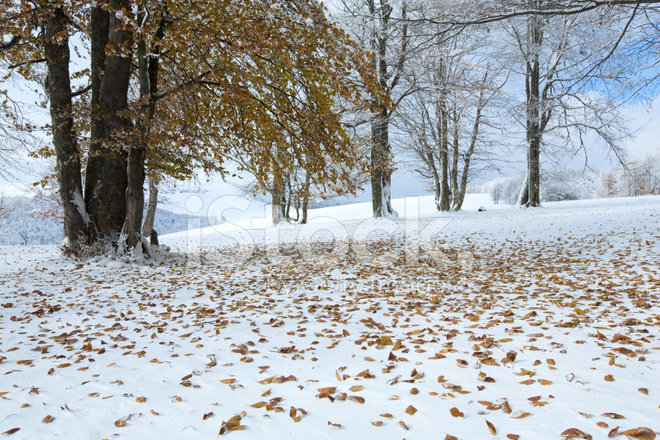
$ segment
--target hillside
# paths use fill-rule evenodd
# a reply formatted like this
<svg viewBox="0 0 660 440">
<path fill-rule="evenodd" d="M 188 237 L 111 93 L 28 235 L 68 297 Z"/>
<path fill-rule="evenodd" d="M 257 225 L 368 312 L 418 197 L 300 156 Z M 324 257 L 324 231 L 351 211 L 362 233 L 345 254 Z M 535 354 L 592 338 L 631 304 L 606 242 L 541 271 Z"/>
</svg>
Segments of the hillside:
<svg viewBox="0 0 660 440">
<path fill-rule="evenodd" d="M 363 205 L 327 208 L 313 212 L 315 229 L 281 231 L 279 245 L 274 246 L 275 229 L 248 218 L 221 228 L 244 245 L 252 240 L 254 254 L 242 256 L 213 228 L 161 237 L 173 252 L 159 252 L 150 266 L 134 266 L 109 259 L 81 264 L 61 257 L 55 246 L 0 247 L 0 274 L 0 431 L 16 439 L 160 438 L 165 439 L 233 438 L 452 439 L 505 438 L 516 439 L 599 438 L 627 434 L 634 438 L 654 438 L 660 427 L 657 421 L 660 402 L 660 272 L 657 261 L 660 250 L 660 197 L 548 203 L 541 209 L 500 208 L 477 213 L 478 198 L 468 211 L 440 218 L 427 198 L 396 202 L 409 208 L 407 217 L 394 223 L 400 229 L 386 232 L 393 222 L 371 223 Z M 415 246 L 404 240 L 414 232 L 419 212 L 418 230 L 443 223 L 437 234 L 416 237 Z M 343 232 L 352 242 L 331 238 Z"/>
</svg>

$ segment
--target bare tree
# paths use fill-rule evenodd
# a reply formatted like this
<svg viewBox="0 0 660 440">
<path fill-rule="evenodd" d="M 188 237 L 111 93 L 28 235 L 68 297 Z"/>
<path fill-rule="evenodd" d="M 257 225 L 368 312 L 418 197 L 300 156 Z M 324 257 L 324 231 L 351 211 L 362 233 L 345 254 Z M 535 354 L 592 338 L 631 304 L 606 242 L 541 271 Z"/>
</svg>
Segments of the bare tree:
<svg viewBox="0 0 660 440">
<path fill-rule="evenodd" d="M 486 106 L 501 94 L 500 89 L 507 79 L 500 72 L 491 67 L 489 59 L 493 55 L 489 53 L 485 36 L 478 28 L 471 28 L 472 32 L 465 32 L 448 39 L 443 39 L 438 32 L 437 43 L 420 52 L 412 62 L 417 73 L 415 79 L 419 86 L 419 91 L 401 106 L 399 114 L 400 126 L 409 136 L 417 160 L 415 170 L 433 183 L 437 209 L 441 211 L 461 209 L 470 175 L 472 160 L 476 152 L 483 156 L 486 145 L 492 145 L 493 140 L 486 140 L 482 134 L 483 122 L 492 127 L 484 112 Z"/>
<path fill-rule="evenodd" d="M 606 72 L 599 68 L 621 32 L 617 14 L 585 14 L 549 16 L 532 14 L 505 22 L 505 28 L 514 41 L 519 61 L 505 58 L 513 73 L 521 76 L 524 80 L 525 92 L 523 100 L 515 115 L 524 129 L 527 148 L 526 178 L 520 193 L 519 204 L 527 206 L 540 206 L 541 156 L 544 151 L 549 157 L 564 152 L 586 151 L 584 136 L 592 131 L 619 157 L 622 153 L 619 141 L 626 135 L 618 108 L 619 103 L 613 101 L 601 90 L 611 81 L 615 81 L 619 73 L 611 70 Z M 550 0 L 523 0 L 529 9 L 539 9 Z"/>
</svg>

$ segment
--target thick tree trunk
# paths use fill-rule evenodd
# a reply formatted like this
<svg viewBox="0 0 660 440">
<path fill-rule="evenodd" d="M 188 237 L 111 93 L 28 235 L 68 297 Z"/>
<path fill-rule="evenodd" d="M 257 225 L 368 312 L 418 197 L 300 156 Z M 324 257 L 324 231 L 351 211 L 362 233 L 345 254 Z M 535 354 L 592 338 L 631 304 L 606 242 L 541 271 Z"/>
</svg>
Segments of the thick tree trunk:
<svg viewBox="0 0 660 440">
<path fill-rule="evenodd" d="M 381 109 L 377 115 L 372 119 L 371 126 L 371 136 L 372 140 L 371 155 L 371 173 L 372 203 L 373 213 L 374 217 L 396 217 L 397 213 L 393 209 L 391 205 L 391 177 L 392 173 L 391 162 L 391 147 L 389 141 L 389 117 L 386 109 Z"/>
<path fill-rule="evenodd" d="M 61 8 L 57 8 L 48 14 L 45 25 L 46 31 L 44 48 L 47 61 L 48 77 L 46 88 L 50 99 L 50 110 L 53 134 L 53 143 L 56 151 L 58 178 L 64 214 L 64 225 L 65 235 L 71 245 L 89 242 L 88 218 L 82 195 L 80 152 L 76 140 L 72 111 L 72 101 L 69 68 L 70 57 L 66 15 Z"/>
<path fill-rule="evenodd" d="M 541 124 L 540 67 L 538 48 L 540 48 L 543 41 L 543 32 L 541 18 L 536 16 L 529 16 L 528 21 L 528 45 L 531 52 L 530 59 L 527 63 L 526 80 L 527 115 L 526 124 L 528 146 L 527 165 L 527 186 L 526 197 L 521 197 L 520 203 L 526 206 L 540 207 L 540 150 L 542 134 Z"/>
<path fill-rule="evenodd" d="M 158 200 L 158 180 L 152 177 L 148 177 L 149 198 L 147 208 L 142 226 L 141 233 L 144 236 L 150 236 L 151 232 L 154 228 L 154 223 Z"/>
<path fill-rule="evenodd" d="M 133 146 L 129 149 L 127 165 L 127 175 L 126 206 L 126 216 L 123 227 L 122 232 L 126 239 L 126 244 L 129 249 L 133 248 L 141 242 L 141 230 L 144 207 L 144 193 L 143 189 L 145 178 L 145 149 L 140 145 Z"/>
<path fill-rule="evenodd" d="M 126 156 L 124 149 L 130 129 L 130 122 L 126 116 L 128 91 L 131 69 L 132 52 L 131 48 L 132 32 L 122 16 L 131 13 L 130 0 L 111 0 L 108 22 L 107 44 L 105 48 L 105 63 L 99 91 L 99 118 L 102 123 L 98 133 L 93 133 L 86 175 L 85 197 L 89 214 L 97 229 L 100 238 L 108 238 L 114 241 L 118 239 L 126 216 L 126 191 L 127 187 Z M 103 13 L 96 16 L 101 22 L 97 24 L 99 33 L 104 29 Z M 91 59 L 98 60 L 103 59 L 102 55 L 94 53 Z M 102 49 L 100 45 L 91 47 L 97 51 Z M 99 71 L 99 67 L 94 65 L 91 71 Z"/>
</svg>

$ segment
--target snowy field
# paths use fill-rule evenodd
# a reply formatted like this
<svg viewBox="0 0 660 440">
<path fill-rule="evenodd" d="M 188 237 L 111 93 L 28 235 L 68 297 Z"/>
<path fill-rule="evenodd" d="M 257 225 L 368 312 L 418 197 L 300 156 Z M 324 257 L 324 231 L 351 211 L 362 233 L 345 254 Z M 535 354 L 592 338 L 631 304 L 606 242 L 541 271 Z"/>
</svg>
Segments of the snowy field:
<svg viewBox="0 0 660 440">
<path fill-rule="evenodd" d="M 145 267 L 107 260 L 81 264 L 60 257 L 57 247 L 0 247 L 0 426 L 0 436 L 15 439 L 205 439 L 229 436 L 238 439 L 468 439 L 655 438 L 660 426 L 660 197 L 548 203 L 541 210 L 492 205 L 481 196 L 469 196 L 463 213 L 435 214 L 431 198 L 400 200 L 395 205 L 403 219 L 371 223 L 369 204 L 320 209 L 311 213 L 311 227 L 276 230 L 257 218 L 234 217 L 233 224 L 161 237 L 161 243 L 173 247 Z M 227 244 L 240 243 L 243 255 Z"/>
</svg>

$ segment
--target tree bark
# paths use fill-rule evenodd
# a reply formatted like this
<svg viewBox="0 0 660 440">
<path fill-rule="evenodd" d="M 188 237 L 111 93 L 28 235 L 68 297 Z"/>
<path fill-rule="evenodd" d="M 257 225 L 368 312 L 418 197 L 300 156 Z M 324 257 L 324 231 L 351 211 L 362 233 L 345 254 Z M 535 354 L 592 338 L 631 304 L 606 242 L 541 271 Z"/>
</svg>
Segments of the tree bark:
<svg viewBox="0 0 660 440">
<path fill-rule="evenodd" d="M 387 109 L 379 109 L 378 114 L 371 120 L 371 136 L 372 140 L 371 155 L 371 177 L 372 199 L 373 217 L 391 217 L 397 215 L 391 205 L 391 177 L 392 173 L 391 164 L 391 146 L 389 142 L 389 115 Z"/>
<path fill-rule="evenodd" d="M 301 208 L 302 206 L 302 213 L 301 224 L 306 224 L 308 219 L 308 207 L 310 195 L 311 177 L 310 173 L 306 173 L 305 177 L 305 181 L 303 189 Z"/>
<path fill-rule="evenodd" d="M 82 190 L 80 153 L 76 140 L 72 110 L 72 99 L 69 69 L 70 54 L 66 15 L 61 8 L 55 8 L 47 17 L 45 25 L 45 53 L 48 64 L 48 77 L 46 87 L 50 100 L 50 113 L 52 122 L 53 138 L 57 161 L 58 179 L 64 214 L 64 225 L 65 235 L 71 245 L 79 244 L 82 239 L 85 243 L 89 241 L 88 218 L 83 199 Z"/>
<path fill-rule="evenodd" d="M 126 217 L 126 191 L 127 187 L 126 154 L 124 149 L 130 129 L 130 122 L 126 115 L 129 82 L 132 65 L 132 31 L 121 17 L 131 13 L 130 0 L 111 0 L 108 22 L 108 35 L 105 50 L 105 63 L 99 91 L 99 114 L 102 121 L 102 132 L 96 133 L 91 142 L 86 178 L 85 196 L 89 214 L 97 229 L 100 238 L 107 238 L 113 241 L 118 240 Z M 91 59 L 102 59 L 101 55 L 95 54 Z M 99 33 L 105 23 L 99 23 Z M 97 72 L 97 66 L 93 66 L 92 70 Z M 98 14 L 100 20 L 103 14 Z"/>
<path fill-rule="evenodd" d="M 150 236 L 151 232 L 154 228 L 154 223 L 158 200 L 158 180 L 150 176 L 148 179 L 149 196 L 146 213 L 144 219 L 141 231 L 142 236 Z"/>
<path fill-rule="evenodd" d="M 271 211 L 273 224 L 277 225 L 282 222 L 283 218 L 283 208 L 282 204 L 283 192 L 283 184 L 282 179 L 280 174 L 276 170 L 273 180 L 273 184 L 271 190 Z"/>
<path fill-rule="evenodd" d="M 540 206 L 540 150 L 542 134 L 541 124 L 540 73 L 540 56 L 539 51 L 543 41 L 543 30 L 540 16 L 529 16 L 528 21 L 528 49 L 531 53 L 528 58 L 526 72 L 526 113 L 526 126 L 528 146 L 527 165 L 527 189 L 520 201 L 522 205 L 534 207 Z"/>
<path fill-rule="evenodd" d="M 445 99 L 441 98 L 436 108 L 438 123 L 438 130 L 440 142 L 440 149 L 439 153 L 440 165 L 440 175 L 441 187 L 440 200 L 438 208 L 441 211 L 450 211 L 450 202 L 451 192 L 449 182 L 449 160 L 448 149 L 449 145 L 448 138 L 448 113 Z"/>
</svg>

